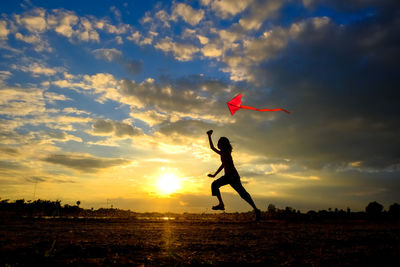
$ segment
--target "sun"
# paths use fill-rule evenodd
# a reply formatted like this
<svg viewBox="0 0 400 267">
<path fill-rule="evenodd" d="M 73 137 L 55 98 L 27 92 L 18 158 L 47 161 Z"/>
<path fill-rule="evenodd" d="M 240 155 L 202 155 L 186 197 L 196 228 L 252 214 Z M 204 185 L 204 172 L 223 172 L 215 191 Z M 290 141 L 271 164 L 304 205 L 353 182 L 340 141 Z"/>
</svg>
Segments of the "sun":
<svg viewBox="0 0 400 267">
<path fill-rule="evenodd" d="M 158 189 L 160 194 L 163 195 L 169 195 L 176 192 L 181 189 L 180 181 L 178 177 L 174 174 L 170 173 L 165 173 L 160 176 L 158 180 Z"/>
</svg>

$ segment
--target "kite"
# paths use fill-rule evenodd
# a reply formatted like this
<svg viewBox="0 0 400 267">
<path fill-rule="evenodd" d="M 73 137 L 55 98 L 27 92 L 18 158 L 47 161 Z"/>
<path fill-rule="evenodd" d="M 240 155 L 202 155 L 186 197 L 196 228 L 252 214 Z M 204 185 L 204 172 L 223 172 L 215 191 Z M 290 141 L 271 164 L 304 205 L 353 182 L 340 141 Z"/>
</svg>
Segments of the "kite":
<svg viewBox="0 0 400 267">
<path fill-rule="evenodd" d="M 227 102 L 228 107 L 232 116 L 235 112 L 241 108 L 244 109 L 249 109 L 263 112 L 270 111 L 283 111 L 289 114 L 293 111 L 288 111 L 285 109 L 258 109 L 253 107 L 245 106 L 241 105 L 241 98 L 242 96 L 240 92 L 238 95 L 231 100 Z"/>
</svg>

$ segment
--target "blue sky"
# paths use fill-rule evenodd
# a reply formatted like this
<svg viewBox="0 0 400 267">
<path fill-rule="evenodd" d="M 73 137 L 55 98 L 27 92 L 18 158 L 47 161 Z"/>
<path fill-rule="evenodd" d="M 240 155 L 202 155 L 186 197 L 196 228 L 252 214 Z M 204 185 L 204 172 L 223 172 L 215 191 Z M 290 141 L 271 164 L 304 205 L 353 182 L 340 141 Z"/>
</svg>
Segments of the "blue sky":
<svg viewBox="0 0 400 267">
<path fill-rule="evenodd" d="M 0 24 L 0 198 L 5 199 L 59 199 L 66 203 L 74 203 L 79 199 L 84 207 L 99 207 L 111 202 L 117 207 L 141 211 L 179 211 L 209 212 L 215 201 L 210 195 L 211 179 L 205 176 L 219 167 L 219 158 L 209 149 L 205 132 L 213 128 L 215 142 L 222 136 L 228 136 L 234 147 L 233 157 L 243 183 L 262 210 L 271 202 L 280 207 L 290 206 L 303 210 L 333 207 L 362 209 L 370 202 L 375 200 L 387 206 L 398 201 L 400 152 L 397 100 L 399 79 L 397 64 L 399 57 L 399 5 L 394 1 L 326 1 L 265 0 L 133 1 L 2 1 Z M 231 116 L 225 103 L 241 92 L 245 105 L 261 108 L 286 108 L 294 111 L 289 115 L 282 112 L 266 113 L 242 110 Z M 225 186 L 223 193 L 228 211 L 243 211 L 251 209 L 231 188 Z M 165 179 L 176 186 L 168 190 L 162 189 Z"/>
</svg>

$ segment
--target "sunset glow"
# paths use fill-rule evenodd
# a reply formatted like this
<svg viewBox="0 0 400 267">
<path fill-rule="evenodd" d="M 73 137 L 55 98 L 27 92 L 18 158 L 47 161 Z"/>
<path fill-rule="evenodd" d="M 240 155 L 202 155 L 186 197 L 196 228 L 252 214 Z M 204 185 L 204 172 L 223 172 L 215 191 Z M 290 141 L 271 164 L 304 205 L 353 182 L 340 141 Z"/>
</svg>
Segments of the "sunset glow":
<svg viewBox="0 0 400 267">
<path fill-rule="evenodd" d="M 160 195 L 165 195 L 167 196 L 178 191 L 181 187 L 180 181 L 178 177 L 174 174 L 170 173 L 165 173 L 160 176 L 158 182 L 158 188 Z"/>
</svg>

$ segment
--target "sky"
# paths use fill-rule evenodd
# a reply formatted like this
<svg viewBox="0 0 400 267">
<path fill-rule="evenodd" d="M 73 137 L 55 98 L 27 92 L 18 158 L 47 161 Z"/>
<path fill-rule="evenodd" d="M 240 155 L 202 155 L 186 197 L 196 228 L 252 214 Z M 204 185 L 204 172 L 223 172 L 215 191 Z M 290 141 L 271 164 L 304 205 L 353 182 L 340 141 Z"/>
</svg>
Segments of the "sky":
<svg viewBox="0 0 400 267">
<path fill-rule="evenodd" d="M 333 208 L 363 210 L 369 202 L 377 201 L 386 207 L 400 200 L 400 130 L 399 117 L 400 3 L 395 0 L 336 1 L 330 0 L 272 0 L 126 1 L 112 0 L 80 1 L 21 0 L 0 2 L 0 200 L 33 199 L 59 200 L 73 205 L 78 199 L 84 208 L 114 207 L 135 211 L 212 212 L 211 207 L 218 202 L 211 194 L 209 173 L 214 173 L 220 165 L 220 157 L 209 148 L 206 131 L 214 129 L 213 139 L 215 144 L 222 135 L 228 137 L 233 147 L 232 155 L 243 184 L 259 208 L 266 210 L 270 202 L 280 209 L 289 206 L 303 211 Z M 225 103 L 241 92 L 243 104 L 259 108 L 287 108 L 294 113 L 240 110 L 232 117 Z M 228 185 L 221 189 L 227 212 L 248 211 L 252 209 Z"/>
</svg>

